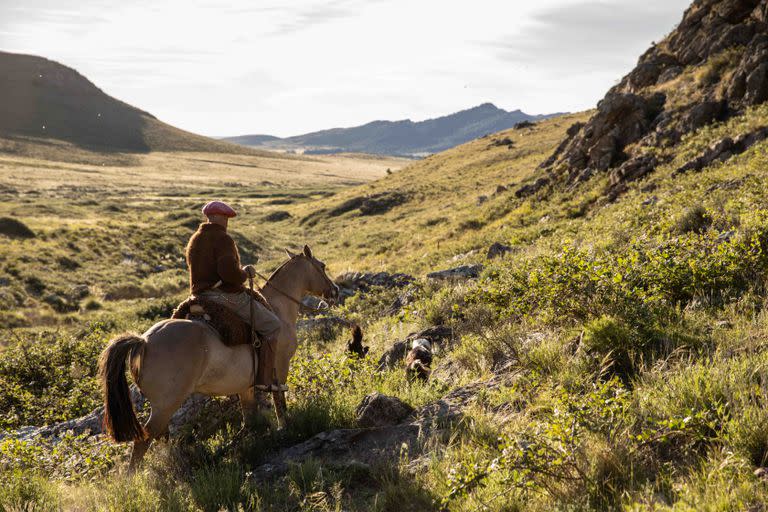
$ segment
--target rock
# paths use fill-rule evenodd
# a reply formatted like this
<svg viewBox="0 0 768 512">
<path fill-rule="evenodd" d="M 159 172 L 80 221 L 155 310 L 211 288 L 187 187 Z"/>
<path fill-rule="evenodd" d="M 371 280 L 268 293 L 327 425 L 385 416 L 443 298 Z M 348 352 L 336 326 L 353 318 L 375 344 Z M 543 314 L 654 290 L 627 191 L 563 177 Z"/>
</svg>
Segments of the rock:
<svg viewBox="0 0 768 512">
<path fill-rule="evenodd" d="M 478 264 L 476 265 L 464 265 L 449 269 L 428 273 L 426 277 L 429 279 L 440 280 L 458 280 L 475 278 L 479 277 L 480 273 L 483 269 L 483 265 Z"/>
<path fill-rule="evenodd" d="M 540 177 L 532 183 L 524 185 L 518 188 L 515 192 L 515 197 L 520 198 L 524 198 L 533 195 L 544 187 L 549 184 L 550 181 L 549 178 L 544 177 Z"/>
<path fill-rule="evenodd" d="M 366 396 L 358 406 L 356 410 L 356 421 L 360 427 L 365 428 L 381 427 L 395 425 L 399 423 L 414 411 L 412 407 L 396 397 L 388 396 L 375 392 Z"/>
<path fill-rule="evenodd" d="M 734 149 L 734 141 L 730 137 L 726 137 L 715 142 L 700 155 L 686 163 L 673 172 L 673 176 L 681 174 L 690 171 L 699 171 L 717 161 L 722 161 L 732 156 L 731 150 Z"/>
<path fill-rule="evenodd" d="M 696 104 L 683 115 L 680 122 L 681 128 L 686 132 L 692 131 L 718 120 L 722 120 L 727 113 L 727 102 L 722 101 L 705 101 Z"/>
<path fill-rule="evenodd" d="M 480 195 L 482 196 L 478 196 L 476 202 L 477 206 L 479 206 L 483 204 L 488 201 L 488 196 L 484 195 Z"/>
<path fill-rule="evenodd" d="M 283 210 L 279 210 L 270 213 L 264 216 L 264 220 L 268 222 L 278 222 L 290 218 L 291 214 L 288 212 Z"/>
<path fill-rule="evenodd" d="M 0 433 L 0 442 L 5 438 L 13 438 L 31 442 L 36 438 L 40 437 L 56 441 L 68 432 L 77 435 L 98 435 L 103 434 L 103 407 L 99 407 L 87 415 L 50 426 L 38 427 L 27 426 L 12 432 Z M 217 408 L 226 407 L 236 412 L 239 407 L 236 401 L 216 401 L 202 394 L 194 394 L 185 400 L 173 416 L 169 424 L 169 431 L 171 435 L 175 435 L 183 428 L 187 427 L 193 423 L 199 423 L 201 414 L 205 408 L 215 403 Z M 131 400 L 138 413 L 149 405 L 136 387 L 131 384 Z M 218 409 L 217 414 L 207 419 L 214 422 L 219 422 L 224 415 Z"/>
<path fill-rule="evenodd" d="M 717 242 L 721 242 L 721 243 L 730 241 L 735 235 L 737 233 L 733 230 L 729 230 L 719 234 L 716 239 Z"/>
<path fill-rule="evenodd" d="M 297 323 L 297 330 L 301 331 L 304 330 L 322 330 L 323 332 L 330 333 L 337 327 L 343 327 L 348 325 L 347 321 L 339 317 L 333 316 L 315 316 L 315 317 L 303 319 L 299 319 Z"/>
<path fill-rule="evenodd" d="M 414 339 L 423 338 L 428 340 L 432 346 L 433 353 L 443 350 L 454 342 L 454 336 L 453 329 L 447 326 L 441 325 L 436 325 L 418 332 L 411 333 L 403 340 L 395 341 L 390 349 L 383 353 L 378 362 L 378 369 L 381 370 L 395 368 L 405 357 L 410 348 L 411 344 Z"/>
<path fill-rule="evenodd" d="M 504 192 L 508 191 L 508 187 L 503 185 L 497 185 L 494 195 L 500 194 Z"/>
<path fill-rule="evenodd" d="M 691 171 L 699 171 L 717 161 L 724 161 L 733 156 L 744 152 L 755 144 L 768 138 L 768 127 L 763 127 L 755 130 L 738 136 L 734 139 L 726 137 L 715 142 L 699 156 L 687 162 L 676 170 L 672 175 L 676 175 Z"/>
<path fill-rule="evenodd" d="M 654 171 L 658 162 L 654 155 L 648 154 L 631 159 L 622 164 L 619 168 L 611 172 L 609 176 L 609 186 L 612 187 L 620 183 L 624 183 L 634 181 Z"/>
<path fill-rule="evenodd" d="M 658 201 L 658 197 L 654 195 L 644 200 L 641 204 L 643 206 L 650 206 L 656 204 Z"/>
<path fill-rule="evenodd" d="M 488 148 L 503 146 L 511 147 L 514 145 L 514 141 L 508 137 L 503 137 L 505 138 L 497 139 L 493 140 L 488 146 Z"/>
<path fill-rule="evenodd" d="M 395 368 L 400 361 L 404 359 L 406 354 L 409 349 L 410 344 L 409 340 L 401 340 L 393 343 L 392 347 L 383 353 L 378 362 L 378 368 L 381 372 L 386 369 L 390 369 Z"/>
<path fill-rule="evenodd" d="M 462 418 L 464 410 L 472 404 L 479 393 L 496 388 L 506 380 L 496 376 L 491 379 L 463 386 L 415 411 L 396 424 L 377 427 L 332 430 L 318 434 L 306 441 L 279 451 L 267 463 L 255 468 L 248 478 L 257 481 L 274 478 L 285 473 L 292 464 L 312 459 L 336 467 L 365 467 L 395 464 L 405 453 L 411 459 L 415 459 L 429 446 L 424 444 L 424 440 L 437 438 L 431 435 L 446 431 Z"/>
<path fill-rule="evenodd" d="M 365 197 L 359 207 L 361 215 L 375 215 L 384 213 L 406 202 L 408 197 L 404 194 L 399 192 L 384 192 Z"/>
<path fill-rule="evenodd" d="M 760 468 L 755 469 L 753 473 L 755 477 L 756 477 L 762 480 L 768 480 L 768 468 L 766 467 L 758 467 Z"/>
<path fill-rule="evenodd" d="M 402 273 L 397 273 L 391 274 L 387 272 L 370 273 L 360 272 L 348 272 L 339 275 L 334 280 L 335 284 L 343 288 L 366 291 L 373 286 L 381 286 L 387 288 L 401 288 L 406 286 L 415 282 L 415 278 L 410 275 Z"/>
<path fill-rule="evenodd" d="M 453 329 L 444 325 L 435 325 L 418 332 L 412 332 L 403 340 L 395 341 L 390 349 L 383 353 L 379 359 L 378 367 L 380 371 L 386 369 L 390 370 L 398 365 L 403 360 L 410 349 L 412 341 L 419 338 L 425 338 L 432 346 L 432 351 L 435 355 L 439 350 L 445 350 L 448 346 L 453 344 L 454 338 L 453 333 Z"/>
<path fill-rule="evenodd" d="M 494 242 L 488 249 L 486 256 L 487 259 L 492 259 L 513 252 L 513 248 L 511 246 L 505 245 L 499 242 Z"/>
<path fill-rule="evenodd" d="M 665 69 L 659 76 L 656 83 L 659 85 L 667 82 L 674 79 L 682 73 L 684 68 L 681 66 L 674 65 L 676 66 L 671 66 Z"/>
<path fill-rule="evenodd" d="M 531 128 L 537 125 L 535 124 L 537 123 L 530 121 L 527 120 L 516 123 L 514 126 L 514 129 L 518 130 L 526 128 Z"/>
</svg>

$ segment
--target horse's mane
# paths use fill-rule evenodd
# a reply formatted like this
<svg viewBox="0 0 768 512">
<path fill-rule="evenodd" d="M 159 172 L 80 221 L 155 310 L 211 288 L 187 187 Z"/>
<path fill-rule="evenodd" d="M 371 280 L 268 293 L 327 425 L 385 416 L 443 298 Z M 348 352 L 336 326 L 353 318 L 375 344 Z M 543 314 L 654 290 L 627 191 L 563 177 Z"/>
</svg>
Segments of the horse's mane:
<svg viewBox="0 0 768 512">
<path fill-rule="evenodd" d="M 267 282 L 271 282 L 288 264 L 301 255 L 296 255 L 291 257 L 284 262 L 273 271 L 270 275 L 267 280 Z"/>
</svg>

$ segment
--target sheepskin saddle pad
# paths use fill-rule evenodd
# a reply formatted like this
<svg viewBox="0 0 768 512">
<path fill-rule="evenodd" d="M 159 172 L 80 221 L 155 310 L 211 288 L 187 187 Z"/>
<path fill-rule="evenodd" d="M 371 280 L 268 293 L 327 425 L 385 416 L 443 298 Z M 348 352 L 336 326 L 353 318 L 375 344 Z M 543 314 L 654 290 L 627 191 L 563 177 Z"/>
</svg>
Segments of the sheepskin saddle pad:
<svg viewBox="0 0 768 512">
<path fill-rule="evenodd" d="M 223 343 L 228 346 L 251 344 L 250 325 L 239 317 L 236 313 L 225 306 L 198 296 L 190 296 L 173 311 L 171 319 L 186 319 L 205 322 L 218 333 Z M 261 294 L 253 293 L 257 300 L 271 310 L 271 308 Z"/>
</svg>

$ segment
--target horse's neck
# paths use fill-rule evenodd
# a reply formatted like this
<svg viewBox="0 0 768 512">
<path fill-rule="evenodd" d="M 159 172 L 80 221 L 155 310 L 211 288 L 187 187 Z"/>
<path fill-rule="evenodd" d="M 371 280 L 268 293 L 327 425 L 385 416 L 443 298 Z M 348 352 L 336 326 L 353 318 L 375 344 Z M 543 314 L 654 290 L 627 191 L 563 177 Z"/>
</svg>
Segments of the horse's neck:
<svg viewBox="0 0 768 512">
<path fill-rule="evenodd" d="M 289 324 L 295 324 L 298 318 L 299 310 L 299 305 L 285 296 L 286 294 L 297 301 L 301 301 L 305 290 L 305 285 L 302 280 L 297 278 L 291 268 L 284 268 L 269 280 L 268 284 L 263 287 L 262 292 L 266 299 L 272 306 L 283 321 Z"/>
</svg>

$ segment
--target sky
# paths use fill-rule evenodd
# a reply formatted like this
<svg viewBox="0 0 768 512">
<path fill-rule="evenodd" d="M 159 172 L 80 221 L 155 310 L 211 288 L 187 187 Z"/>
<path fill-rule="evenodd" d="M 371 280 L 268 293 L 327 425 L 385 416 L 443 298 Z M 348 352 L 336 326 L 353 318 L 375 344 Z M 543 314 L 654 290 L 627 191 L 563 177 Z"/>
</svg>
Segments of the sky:
<svg viewBox="0 0 768 512">
<path fill-rule="evenodd" d="M 251 134 L 294 135 L 327 128 L 353 126 L 377 119 L 422 121 L 488 102 L 508 110 L 520 109 L 531 114 L 585 110 L 594 107 L 606 91 L 634 66 L 639 56 L 654 41 L 660 41 L 680 20 L 689 0 L 354 0 L 120 0 L 0 0 L 0 50 L 39 55 L 73 67 L 109 94 L 180 128 L 210 136 Z"/>
</svg>

